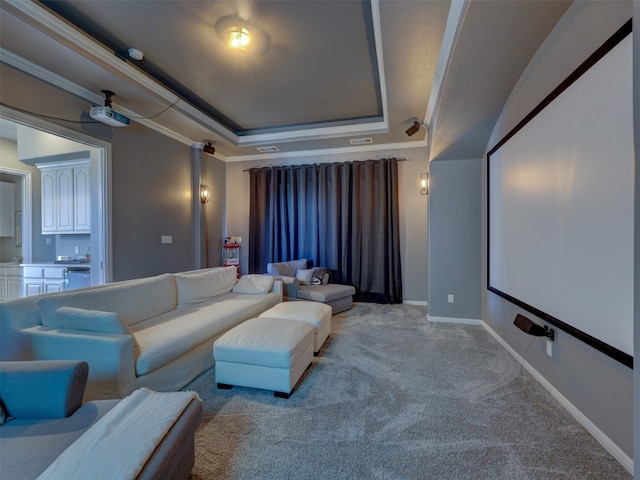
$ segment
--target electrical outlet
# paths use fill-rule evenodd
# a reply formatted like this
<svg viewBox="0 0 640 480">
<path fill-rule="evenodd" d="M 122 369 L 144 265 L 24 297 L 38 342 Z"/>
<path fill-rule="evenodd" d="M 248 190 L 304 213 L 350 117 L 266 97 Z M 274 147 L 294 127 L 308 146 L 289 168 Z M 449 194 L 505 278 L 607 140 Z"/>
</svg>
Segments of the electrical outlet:
<svg viewBox="0 0 640 480">
<path fill-rule="evenodd" d="M 172 236 L 166 235 L 162 235 L 161 238 L 161 243 L 164 244 L 171 244 L 172 242 Z"/>
<path fill-rule="evenodd" d="M 553 342 L 549 339 L 547 339 L 546 342 L 546 352 L 549 357 L 552 357 L 552 348 Z"/>
<path fill-rule="evenodd" d="M 449 294 L 448 297 L 448 303 L 454 303 L 454 294 Z"/>
</svg>

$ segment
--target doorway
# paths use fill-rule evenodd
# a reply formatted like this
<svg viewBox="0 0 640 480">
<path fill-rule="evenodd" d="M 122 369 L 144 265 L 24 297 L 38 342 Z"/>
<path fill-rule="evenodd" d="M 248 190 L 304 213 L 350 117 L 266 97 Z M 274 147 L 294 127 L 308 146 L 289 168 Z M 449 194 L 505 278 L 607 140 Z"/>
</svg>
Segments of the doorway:
<svg viewBox="0 0 640 480">
<path fill-rule="evenodd" d="M 91 205 L 91 219 L 90 250 L 91 285 L 98 285 L 112 281 L 110 210 L 110 196 L 111 148 L 109 143 L 23 113 L 3 108 L 0 122 L 3 138 L 6 133 L 8 124 L 11 132 L 11 124 L 22 131 L 33 129 L 35 134 L 69 143 L 76 142 L 90 159 Z M 50 242 L 50 235 L 40 235 L 40 183 L 38 179 L 33 180 L 32 172 L 37 171 L 34 167 L 33 158 L 24 162 L 18 161 L 16 155 L 16 160 L 12 163 L 8 160 L 0 159 L 0 175 L 17 180 L 22 191 L 20 205 L 22 218 L 20 227 L 22 238 L 21 256 L 23 264 L 44 259 L 34 257 L 34 248 L 41 257 L 42 253 L 34 243 L 34 238 L 40 242 Z M 55 156 L 58 152 L 53 148 L 54 154 L 47 159 L 64 158 L 64 154 Z M 65 234 L 56 237 L 66 240 Z M 16 151 L 19 140 L 16 135 Z M 34 210 L 39 218 L 34 218 Z M 49 152 L 48 145 L 45 151 Z"/>
</svg>

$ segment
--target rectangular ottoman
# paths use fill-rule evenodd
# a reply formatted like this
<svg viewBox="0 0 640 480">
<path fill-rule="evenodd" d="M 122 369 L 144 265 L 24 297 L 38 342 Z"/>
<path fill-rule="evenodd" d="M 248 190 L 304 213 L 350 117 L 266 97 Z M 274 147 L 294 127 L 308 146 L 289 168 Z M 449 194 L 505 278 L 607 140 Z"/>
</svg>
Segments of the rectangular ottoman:
<svg viewBox="0 0 640 480">
<path fill-rule="evenodd" d="M 298 301 L 294 302 L 286 302 L 278 304 L 262 313 L 259 318 L 280 318 L 299 321 L 307 323 L 314 327 L 314 355 L 318 355 L 317 354 L 329 335 L 331 327 L 332 308 L 328 305 L 321 303 L 309 301 Z"/>
<path fill-rule="evenodd" d="M 288 398 L 294 387 L 308 366 L 313 362 L 313 351 L 314 328 L 308 323 L 278 318 L 255 318 L 246 321 L 228 331 L 214 342 L 213 351 L 215 362 L 215 372 L 217 387 L 225 389 L 240 386 L 274 391 L 274 396 Z"/>
</svg>

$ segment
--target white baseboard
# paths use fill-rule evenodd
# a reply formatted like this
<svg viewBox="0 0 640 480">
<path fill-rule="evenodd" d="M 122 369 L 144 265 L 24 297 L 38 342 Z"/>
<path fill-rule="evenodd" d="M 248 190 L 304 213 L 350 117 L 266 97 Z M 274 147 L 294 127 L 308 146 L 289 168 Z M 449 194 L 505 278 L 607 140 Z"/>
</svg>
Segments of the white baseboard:
<svg viewBox="0 0 640 480">
<path fill-rule="evenodd" d="M 428 302 L 424 301 L 419 301 L 403 300 L 403 302 L 402 303 L 406 305 L 419 306 L 428 306 Z"/>
<path fill-rule="evenodd" d="M 478 325 L 482 325 L 482 321 L 478 319 L 457 318 L 451 317 L 440 317 L 428 315 L 428 321 L 436 323 L 450 323 L 459 324 Z"/>
<path fill-rule="evenodd" d="M 480 323 L 522 366 L 557 400 L 608 452 L 633 476 L 634 461 L 623 451 L 605 434 L 594 424 L 576 407 L 565 397 L 506 342 L 488 325 L 484 322 Z"/>
</svg>

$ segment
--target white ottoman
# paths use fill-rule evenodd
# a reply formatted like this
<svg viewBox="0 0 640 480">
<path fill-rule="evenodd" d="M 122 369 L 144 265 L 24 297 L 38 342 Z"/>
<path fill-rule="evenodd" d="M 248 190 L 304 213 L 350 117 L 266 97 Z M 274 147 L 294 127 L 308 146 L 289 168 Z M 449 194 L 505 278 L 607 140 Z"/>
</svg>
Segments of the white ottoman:
<svg viewBox="0 0 640 480">
<path fill-rule="evenodd" d="M 313 326 L 315 331 L 314 336 L 314 354 L 317 354 L 329 335 L 331 327 L 332 308 L 328 305 L 322 303 L 310 301 L 294 301 L 281 303 L 262 313 L 259 318 L 279 318 L 304 322 Z"/>
<path fill-rule="evenodd" d="M 288 398 L 293 388 L 313 359 L 313 350 L 314 328 L 307 323 L 278 318 L 259 319 L 255 318 L 246 321 L 228 331 L 214 342 L 213 350 L 217 388 L 230 388 L 234 385 L 275 391 L 274 396 Z"/>
</svg>

